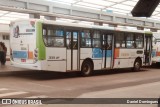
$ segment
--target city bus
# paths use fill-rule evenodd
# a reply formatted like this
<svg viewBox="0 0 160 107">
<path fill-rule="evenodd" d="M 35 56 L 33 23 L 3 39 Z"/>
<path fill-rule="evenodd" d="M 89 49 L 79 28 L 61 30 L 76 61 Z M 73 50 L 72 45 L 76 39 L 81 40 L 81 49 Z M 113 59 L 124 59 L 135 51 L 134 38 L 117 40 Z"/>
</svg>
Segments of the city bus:
<svg viewBox="0 0 160 107">
<path fill-rule="evenodd" d="M 10 43 L 11 53 L 10 57 L 12 65 L 16 67 L 20 67 L 25 68 L 46 71 L 56 71 L 63 72 L 80 71 L 83 76 L 88 76 L 92 74 L 93 70 L 106 70 L 111 69 L 130 68 L 136 71 L 140 70 L 141 66 L 146 65 L 151 65 L 152 36 L 152 32 L 147 32 L 135 30 L 127 30 L 119 29 L 111 27 L 100 26 L 90 25 L 84 25 L 73 23 L 68 23 L 36 19 L 31 19 L 29 20 L 20 20 L 14 21 L 10 23 Z"/>
<path fill-rule="evenodd" d="M 160 63 L 160 33 L 156 32 L 154 32 L 153 35 L 153 43 L 152 56 L 152 63 L 154 64 L 158 63 L 156 64 Z"/>
</svg>

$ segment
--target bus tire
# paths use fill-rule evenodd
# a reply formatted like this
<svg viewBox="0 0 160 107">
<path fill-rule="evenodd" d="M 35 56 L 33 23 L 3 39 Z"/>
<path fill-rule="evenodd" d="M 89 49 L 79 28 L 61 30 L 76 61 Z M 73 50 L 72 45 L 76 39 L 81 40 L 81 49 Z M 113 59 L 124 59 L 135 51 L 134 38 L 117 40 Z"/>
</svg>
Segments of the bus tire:
<svg viewBox="0 0 160 107">
<path fill-rule="evenodd" d="M 87 60 L 85 60 L 82 65 L 81 70 L 82 77 L 83 76 L 90 76 L 92 74 L 93 70 L 93 63 L 91 61 Z"/>
<path fill-rule="evenodd" d="M 134 63 L 133 71 L 137 72 L 140 71 L 141 65 L 141 60 L 137 59 L 136 59 Z"/>
</svg>

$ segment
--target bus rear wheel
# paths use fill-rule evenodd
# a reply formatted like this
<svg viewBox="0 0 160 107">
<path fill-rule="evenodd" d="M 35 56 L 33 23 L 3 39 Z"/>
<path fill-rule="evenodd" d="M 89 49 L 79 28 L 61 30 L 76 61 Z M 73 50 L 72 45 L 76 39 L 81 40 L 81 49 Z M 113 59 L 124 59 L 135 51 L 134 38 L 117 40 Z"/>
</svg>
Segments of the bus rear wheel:
<svg viewBox="0 0 160 107">
<path fill-rule="evenodd" d="M 92 74 L 93 70 L 93 65 L 91 61 L 85 60 L 87 61 L 84 61 L 81 68 L 81 72 L 82 76 L 90 76 Z"/>
<path fill-rule="evenodd" d="M 140 71 L 141 65 L 141 61 L 139 60 L 135 60 L 134 64 L 133 71 L 137 72 Z"/>
</svg>

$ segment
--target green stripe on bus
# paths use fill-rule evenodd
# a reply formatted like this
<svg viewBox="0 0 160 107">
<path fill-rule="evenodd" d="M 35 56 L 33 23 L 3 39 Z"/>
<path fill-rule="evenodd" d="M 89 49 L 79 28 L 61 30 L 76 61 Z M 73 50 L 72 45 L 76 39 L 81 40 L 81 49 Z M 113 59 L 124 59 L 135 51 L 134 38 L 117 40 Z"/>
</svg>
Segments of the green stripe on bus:
<svg viewBox="0 0 160 107">
<path fill-rule="evenodd" d="M 46 49 L 43 41 L 42 32 L 42 23 L 41 22 L 37 22 L 36 26 L 37 28 L 37 36 L 36 40 L 37 38 L 36 42 L 36 46 L 38 49 L 38 60 L 45 60 L 46 58 Z"/>
<path fill-rule="evenodd" d="M 145 31 L 145 34 L 151 34 L 153 33 L 149 31 Z"/>
</svg>

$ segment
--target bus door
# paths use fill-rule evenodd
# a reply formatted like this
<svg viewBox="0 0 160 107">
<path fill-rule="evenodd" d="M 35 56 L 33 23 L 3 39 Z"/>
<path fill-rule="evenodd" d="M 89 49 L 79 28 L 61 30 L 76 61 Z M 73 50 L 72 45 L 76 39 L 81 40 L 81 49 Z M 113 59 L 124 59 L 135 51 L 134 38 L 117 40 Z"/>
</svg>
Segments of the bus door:
<svg viewBox="0 0 160 107">
<path fill-rule="evenodd" d="M 78 45 L 78 33 L 79 35 L 78 31 L 66 31 L 66 38 L 67 52 L 67 69 L 68 71 L 73 70 L 78 70 L 78 48 L 79 50 Z"/>
<path fill-rule="evenodd" d="M 102 34 L 102 69 L 111 69 L 113 65 L 113 45 L 114 47 L 113 42 L 113 34 Z"/>
<path fill-rule="evenodd" d="M 145 42 L 144 47 L 144 65 L 150 65 L 151 63 L 151 59 L 152 45 L 152 36 L 148 34 L 146 35 L 145 36 L 145 40 L 144 44 Z"/>
</svg>

